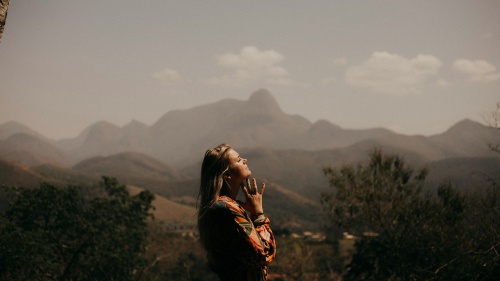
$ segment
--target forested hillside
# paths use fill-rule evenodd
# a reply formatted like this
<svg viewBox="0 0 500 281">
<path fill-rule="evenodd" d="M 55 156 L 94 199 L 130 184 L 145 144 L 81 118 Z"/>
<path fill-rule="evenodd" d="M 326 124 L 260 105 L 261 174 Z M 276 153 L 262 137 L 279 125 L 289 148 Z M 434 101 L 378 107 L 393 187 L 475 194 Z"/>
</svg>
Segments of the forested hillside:
<svg viewBox="0 0 500 281">
<path fill-rule="evenodd" d="M 197 239 L 196 220 L 196 203 L 199 190 L 201 162 L 205 149 L 224 142 L 229 143 L 245 158 L 258 181 L 266 183 L 265 207 L 280 246 L 279 257 L 271 267 L 272 280 L 339 280 L 340 276 L 346 280 L 426 279 L 451 280 L 460 275 L 472 279 L 487 280 L 498 273 L 499 210 L 498 189 L 500 158 L 496 148 L 500 138 L 500 129 L 468 120 L 459 121 L 447 131 L 433 136 L 406 136 L 381 128 L 361 130 L 344 129 L 324 120 L 312 123 L 302 117 L 285 114 L 267 90 L 254 92 L 248 101 L 226 100 L 190 109 L 168 112 L 150 127 L 135 120 L 123 128 L 104 121 L 90 126 L 73 139 L 52 140 L 19 123 L 11 122 L 0 125 L 0 183 L 3 187 L 0 197 L 3 241 L 34 241 L 40 261 L 60 251 L 60 263 L 42 265 L 50 278 L 63 277 L 57 272 L 73 272 L 78 277 L 93 261 L 97 247 L 81 255 L 81 263 L 74 265 L 62 262 L 71 256 L 66 244 L 37 245 L 51 235 L 64 235 L 78 257 L 78 243 L 85 248 L 87 242 L 73 239 L 74 233 L 92 231 L 92 227 L 80 230 L 60 222 L 47 229 L 37 221 L 24 222 L 23 215 L 47 213 L 47 222 L 57 221 L 59 216 L 71 216 L 66 221 L 74 224 L 87 220 L 58 207 L 58 200 L 75 196 L 81 209 L 94 204 L 115 204 L 114 197 L 121 196 L 126 200 L 144 200 L 149 213 L 142 213 L 147 224 L 128 225 L 132 231 L 146 234 L 149 245 L 145 251 L 137 251 L 132 258 L 136 271 L 119 273 L 142 280 L 176 280 L 190 276 L 194 280 L 215 280 L 206 265 L 206 261 Z M 0 258 L 8 267 L 0 275 L 11 281 L 13 271 L 28 269 L 24 256 L 33 252 L 18 252 L 11 246 Z M 26 272 L 26 276 L 40 276 L 40 271 Z M 90 217 L 98 213 L 86 208 Z M 36 194 L 45 196 L 37 199 Z"/>
</svg>

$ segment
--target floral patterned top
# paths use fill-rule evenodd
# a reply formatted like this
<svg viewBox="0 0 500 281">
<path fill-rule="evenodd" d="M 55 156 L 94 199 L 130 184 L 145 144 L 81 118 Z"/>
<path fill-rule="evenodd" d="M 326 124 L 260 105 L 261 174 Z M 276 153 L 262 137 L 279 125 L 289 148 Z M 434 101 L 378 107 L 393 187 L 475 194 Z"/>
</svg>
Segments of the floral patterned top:
<svg viewBox="0 0 500 281">
<path fill-rule="evenodd" d="M 220 280 L 225 281 L 263 281 L 267 280 L 267 266 L 274 258 L 276 254 L 276 246 L 274 236 L 269 225 L 269 218 L 262 216 L 252 220 L 245 210 L 234 200 L 226 196 L 221 196 L 208 212 L 207 212 L 204 225 L 208 236 L 206 248 L 210 267 L 219 275 Z"/>
</svg>

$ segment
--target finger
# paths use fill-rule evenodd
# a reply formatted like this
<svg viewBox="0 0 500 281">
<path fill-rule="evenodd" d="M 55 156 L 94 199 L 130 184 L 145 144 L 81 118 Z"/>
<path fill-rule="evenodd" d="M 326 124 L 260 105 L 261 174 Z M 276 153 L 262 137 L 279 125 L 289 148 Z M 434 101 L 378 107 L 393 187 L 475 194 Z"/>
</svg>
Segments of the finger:
<svg viewBox="0 0 500 281">
<path fill-rule="evenodd" d="M 260 194 L 262 195 L 264 191 L 266 186 L 265 183 L 262 183 Z"/>
<path fill-rule="evenodd" d="M 254 194 L 257 194 L 258 192 L 258 190 L 256 180 L 254 177 L 252 180 L 253 184 Z"/>
<path fill-rule="evenodd" d="M 246 181 L 246 183 L 249 193 L 252 194 L 253 192 L 250 182 L 250 181 L 249 177 Z"/>
<path fill-rule="evenodd" d="M 241 188 L 245 196 L 248 196 L 249 194 L 249 192 L 247 188 L 244 184 L 241 184 Z"/>
</svg>

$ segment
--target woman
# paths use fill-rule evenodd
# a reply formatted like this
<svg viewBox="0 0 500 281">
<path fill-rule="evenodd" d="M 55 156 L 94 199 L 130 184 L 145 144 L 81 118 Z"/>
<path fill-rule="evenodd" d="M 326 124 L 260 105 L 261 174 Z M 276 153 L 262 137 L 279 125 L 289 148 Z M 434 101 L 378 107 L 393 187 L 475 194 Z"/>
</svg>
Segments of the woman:
<svg viewBox="0 0 500 281">
<path fill-rule="evenodd" d="M 262 203 L 262 197 L 265 187 L 263 183 L 260 190 L 258 190 L 255 178 L 250 185 L 251 172 L 248 168 L 246 159 L 242 158 L 232 147 L 226 144 L 222 144 L 214 148 L 207 150 L 202 165 L 199 198 L 198 225 L 202 244 L 206 250 L 209 264 L 212 270 L 218 274 L 221 281 L 267 281 L 267 265 L 274 259 L 276 252 L 274 236 L 269 225 L 270 220 L 264 214 Z M 241 188 L 246 202 L 235 200 L 240 188 Z"/>
</svg>

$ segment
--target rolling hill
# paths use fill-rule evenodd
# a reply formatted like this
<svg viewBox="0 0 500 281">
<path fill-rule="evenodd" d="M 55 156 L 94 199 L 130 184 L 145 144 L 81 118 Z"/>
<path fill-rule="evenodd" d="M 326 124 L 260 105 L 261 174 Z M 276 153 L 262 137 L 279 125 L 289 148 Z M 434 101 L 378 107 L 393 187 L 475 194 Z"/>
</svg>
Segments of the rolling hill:
<svg viewBox="0 0 500 281">
<path fill-rule="evenodd" d="M 174 181 L 159 177 L 151 179 L 148 174 L 138 174 L 128 177 L 116 177 L 122 183 L 126 183 L 132 193 L 137 192 L 141 189 L 148 189 L 157 195 L 154 203 L 156 219 L 166 224 L 174 224 L 191 225 L 195 224 L 196 203 L 199 187 L 199 179 Z M 289 229 L 318 229 L 321 217 L 319 203 L 275 182 L 265 180 L 267 185 L 266 192 L 266 212 L 271 216 L 276 224 Z M 68 185 L 79 185 L 83 187 L 93 187 L 100 181 L 100 177 L 93 173 L 88 173 L 83 170 L 62 168 L 50 165 L 43 165 L 35 167 L 29 167 L 17 165 L 8 162 L 0 161 L 0 180 L 6 185 L 14 185 L 30 187 L 37 187 L 41 181 L 63 186 Z M 0 203 L 5 201 L 0 196 Z M 263 181 L 260 177 L 259 181 Z"/>
<path fill-rule="evenodd" d="M 443 133 L 428 137 L 403 135 L 381 128 L 358 130 L 344 129 L 325 120 L 312 123 L 301 117 L 284 113 L 271 94 L 265 90 L 258 90 L 246 101 L 229 99 L 184 110 L 169 111 L 150 127 L 136 120 L 120 127 L 105 121 L 90 125 L 75 138 L 56 141 L 50 140 L 22 124 L 11 122 L 0 125 L 0 175 L 0 183 L 12 185 L 30 185 L 42 181 L 49 181 L 61 184 L 79 184 L 86 185 L 98 183 L 101 175 L 115 176 L 121 182 L 130 186 L 149 189 L 159 196 L 157 208 L 184 210 L 181 216 L 174 215 L 180 222 L 195 207 L 198 190 L 201 161 L 206 149 L 222 143 L 230 143 L 247 161 L 253 173 L 259 180 L 265 180 L 268 184 L 266 191 L 266 212 L 273 214 L 273 221 L 290 228 L 310 228 L 320 223 L 319 193 L 328 188 L 328 181 L 322 172 L 324 167 L 335 167 L 367 161 L 369 153 L 377 146 L 386 153 L 399 154 L 412 168 L 429 167 L 428 185 L 435 186 L 447 178 L 456 186 L 467 189 L 484 185 L 484 177 L 477 176 L 483 173 L 493 173 L 500 170 L 499 155 L 488 149 L 487 144 L 500 142 L 500 130 L 484 126 L 470 120 L 462 120 Z"/>
<path fill-rule="evenodd" d="M 167 224 L 196 225 L 196 209 L 193 207 L 180 204 L 168 199 L 158 195 L 155 195 L 155 198 L 153 202 L 155 209 L 153 212 L 156 221 L 157 221 Z M 139 194 L 138 193 L 145 189 L 135 186 L 128 185 L 127 187 L 131 195 Z"/>
<path fill-rule="evenodd" d="M 341 148 L 356 154 L 360 151 L 367 151 L 375 146 L 397 152 L 404 151 L 408 158 L 417 161 L 435 161 L 451 157 L 488 157 L 489 151 L 485 144 L 498 142 L 500 138 L 500 131 L 469 120 L 459 121 L 447 131 L 430 137 L 401 135 L 382 128 L 359 130 L 344 129 L 323 119 L 313 123 L 299 116 L 287 114 L 283 112 L 270 92 L 262 89 L 253 93 L 247 101 L 225 99 L 215 103 L 198 106 L 190 109 L 169 111 L 150 127 L 136 120 L 122 127 L 104 121 L 91 125 L 75 138 L 48 142 L 34 131 L 21 124 L 9 122 L 0 126 L 0 132 L 3 137 L 15 137 L 9 133 L 23 132 L 25 140 L 27 135 L 31 136 L 31 143 L 37 142 L 39 149 L 28 141 L 6 139 L 0 142 L 0 157 L 15 160 L 13 154 L 21 162 L 31 166 L 44 163 L 66 165 L 98 156 L 108 156 L 124 152 L 139 152 L 180 169 L 199 161 L 206 149 L 222 143 L 229 143 L 238 149 L 262 148 L 289 150 L 321 151 Z M 42 143 L 50 153 L 43 155 Z"/>
<path fill-rule="evenodd" d="M 21 134 L 19 133 L 30 135 L 43 140 L 49 143 L 53 142 L 55 142 L 45 137 L 34 130 L 25 125 L 18 122 L 10 121 L 0 125 L 0 140 L 3 140 L 8 138 L 16 134 Z"/>
<path fill-rule="evenodd" d="M 78 172 L 99 175 L 106 175 L 125 179 L 134 177 L 141 178 L 145 178 L 161 180 L 180 180 L 182 177 L 177 170 L 147 155 L 135 152 L 124 152 L 108 156 L 96 156 L 78 163 L 71 169 Z"/>
<path fill-rule="evenodd" d="M 31 166 L 34 166 L 44 164 L 50 164 L 64 166 L 70 166 L 72 163 L 72 159 L 62 150 L 38 137 L 25 133 L 17 133 L 4 140 L 0 140 L 0 159 L 8 160 L 12 162 L 16 162 Z"/>
<path fill-rule="evenodd" d="M 30 169 L 29 167 L 11 162 L 0 160 L 0 178 L 1 180 L 0 185 L 9 186 L 14 186 L 35 187 L 39 186 L 40 182 L 47 181 L 50 179 Z"/>
</svg>

